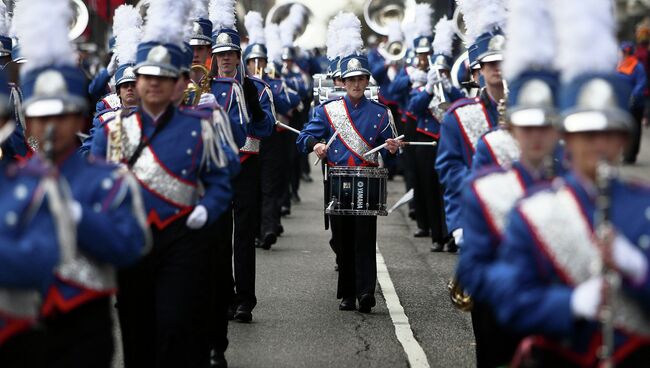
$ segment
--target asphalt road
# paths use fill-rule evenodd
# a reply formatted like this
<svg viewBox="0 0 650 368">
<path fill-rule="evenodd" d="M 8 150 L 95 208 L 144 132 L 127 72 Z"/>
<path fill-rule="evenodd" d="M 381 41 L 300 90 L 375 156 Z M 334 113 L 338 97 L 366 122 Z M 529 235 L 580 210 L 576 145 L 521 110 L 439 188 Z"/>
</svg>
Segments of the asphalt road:
<svg viewBox="0 0 650 368">
<path fill-rule="evenodd" d="M 380 287 L 377 288 L 377 305 L 371 314 L 339 311 L 336 296 L 337 274 L 334 269 L 334 258 L 328 244 L 330 232 L 323 229 L 322 206 L 322 186 L 319 169 L 312 172 L 314 183 L 302 183 L 301 192 L 302 202 L 293 206 L 292 214 L 283 220 L 285 233 L 270 251 L 257 249 L 257 290 L 258 304 L 253 313 L 253 322 L 249 324 L 231 322 L 229 329 L 230 346 L 226 354 L 230 367 L 409 367 L 409 362 L 404 349 L 396 337 L 396 331 Z M 445 286 L 453 271 L 458 256 L 446 253 L 433 253 L 429 252 L 430 240 L 413 238 L 415 227 L 403 208 L 388 216 L 379 218 L 378 247 L 384 259 L 398 298 L 408 319 L 413 335 L 424 352 L 430 367 L 474 367 L 474 342 L 469 314 L 453 309 Z M 623 167 L 623 175 L 650 180 L 650 136 L 645 132 L 638 164 Z M 389 184 L 389 205 L 393 204 L 404 192 L 404 183 L 399 178 Z M 118 351 L 115 367 L 121 367 Z"/>
</svg>

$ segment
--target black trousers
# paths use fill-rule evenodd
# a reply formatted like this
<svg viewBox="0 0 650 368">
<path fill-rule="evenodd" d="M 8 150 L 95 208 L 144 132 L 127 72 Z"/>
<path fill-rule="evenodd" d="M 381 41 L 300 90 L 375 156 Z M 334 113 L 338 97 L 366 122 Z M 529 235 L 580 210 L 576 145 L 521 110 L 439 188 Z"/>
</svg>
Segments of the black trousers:
<svg viewBox="0 0 650 368">
<path fill-rule="evenodd" d="M 263 236 L 268 233 L 273 233 L 277 234 L 281 222 L 280 209 L 283 200 L 289 190 L 290 163 L 287 158 L 291 151 L 287 141 L 288 134 L 294 134 L 286 131 L 282 132 L 274 131 L 270 136 L 262 140 L 260 152 L 261 182 L 261 224 L 260 235 Z"/>
<path fill-rule="evenodd" d="M 110 300 L 107 296 L 84 304 L 67 313 L 54 315 L 43 321 L 37 329 L 27 331 L 13 337 L 0 348 L 0 367 L 7 368 L 29 368 L 33 367 L 64 368 L 72 367 L 77 368 L 111 367 L 114 348 L 113 339 L 112 322 L 110 314 Z"/>
<path fill-rule="evenodd" d="M 330 216 L 330 224 L 332 232 L 332 240 L 337 250 L 337 256 L 339 268 L 337 298 L 360 297 L 365 294 L 374 295 L 376 286 L 377 273 L 376 262 L 376 242 L 377 220 L 376 216 Z"/>
<path fill-rule="evenodd" d="M 405 192 L 409 191 L 411 188 L 415 188 L 416 176 L 416 146 L 407 146 L 402 149 L 402 153 L 399 157 L 402 166 L 405 183 Z M 396 125 L 403 126 L 403 133 L 399 133 L 405 135 L 404 141 L 418 141 L 418 134 L 416 130 L 417 126 L 417 121 L 405 114 L 406 123 L 396 121 Z M 422 207 L 418 201 L 413 200 L 408 203 L 409 209 L 415 210 L 417 227 L 424 230 L 428 229 L 428 223 L 425 217 L 418 216 L 418 207 Z"/>
<path fill-rule="evenodd" d="M 232 208 L 230 208 L 212 225 L 204 230 L 204 235 L 208 241 L 215 245 L 210 247 L 212 268 L 211 279 L 213 286 L 212 310 L 210 312 L 210 319 L 211 323 L 210 332 L 210 343 L 212 348 L 219 352 L 225 352 L 228 346 L 228 310 L 232 303 L 234 296 L 234 287 L 232 261 L 232 235 L 233 225 Z"/>
<path fill-rule="evenodd" d="M 258 233 L 260 210 L 260 169 L 259 158 L 256 154 L 243 161 L 240 173 L 233 181 L 234 198 L 233 202 L 234 224 L 234 240 L 233 247 L 235 297 L 234 304 L 243 305 L 251 309 L 255 307 L 257 300 L 255 294 L 255 238 Z"/>
<path fill-rule="evenodd" d="M 634 128 L 630 136 L 631 138 L 629 142 L 626 150 L 624 156 L 625 161 L 630 162 L 635 162 L 640 149 L 641 138 L 643 129 L 642 126 L 642 122 L 644 111 L 644 106 L 642 105 L 631 108 L 630 112 L 633 117 Z"/>
<path fill-rule="evenodd" d="M 436 158 L 437 151 L 437 147 L 421 146 L 416 146 L 414 153 L 415 168 L 414 173 L 414 201 L 416 204 L 416 215 L 418 227 L 425 230 L 429 230 L 433 242 L 442 242 L 447 235 L 447 231 L 445 221 L 443 195 L 443 191 L 438 178 L 438 175 L 434 167 Z M 434 138 L 424 138 L 424 134 L 419 134 L 418 141 L 432 141 Z"/>
<path fill-rule="evenodd" d="M 154 245 L 152 252 L 146 256 L 135 266 L 122 270 L 119 275 L 118 310 L 124 349 L 125 367 L 207 367 L 209 362 L 208 316 L 212 292 L 210 280 L 210 244 L 203 242 L 199 232 L 190 230 L 185 226 L 186 217 L 182 217 L 163 230 L 153 229 Z"/>
<path fill-rule="evenodd" d="M 499 325 L 490 306 L 485 304 L 475 302 L 471 314 L 473 327 L 476 343 L 476 359 L 478 368 L 497 367 L 507 365 L 512 359 L 522 338 L 508 331 Z"/>
</svg>

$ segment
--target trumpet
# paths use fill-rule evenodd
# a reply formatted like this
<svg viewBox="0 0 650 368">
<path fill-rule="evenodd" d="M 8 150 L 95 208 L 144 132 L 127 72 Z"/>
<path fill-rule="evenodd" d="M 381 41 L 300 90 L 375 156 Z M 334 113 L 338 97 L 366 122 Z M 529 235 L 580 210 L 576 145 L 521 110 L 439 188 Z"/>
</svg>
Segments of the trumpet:
<svg viewBox="0 0 650 368">
<path fill-rule="evenodd" d="M 464 289 L 455 277 L 448 282 L 447 286 L 452 304 L 458 309 L 464 312 L 468 312 L 472 310 L 473 306 L 473 300 L 471 296 Z"/>
<path fill-rule="evenodd" d="M 451 104 L 447 99 L 445 92 L 445 89 L 443 85 L 443 77 L 440 73 L 439 69 L 435 68 L 435 66 L 429 66 L 434 68 L 437 76 L 438 82 L 434 85 L 433 96 L 428 107 L 433 116 L 440 122 L 441 122 L 444 114 Z"/>
<path fill-rule="evenodd" d="M 201 64 L 195 64 L 191 66 L 191 71 L 201 71 L 204 75 L 201 80 L 197 83 L 193 81 L 190 82 L 184 92 L 183 99 L 184 104 L 188 105 L 197 106 L 199 102 L 203 93 L 210 93 L 210 72 L 207 67 Z M 193 98 L 191 97 L 193 92 Z"/>
</svg>

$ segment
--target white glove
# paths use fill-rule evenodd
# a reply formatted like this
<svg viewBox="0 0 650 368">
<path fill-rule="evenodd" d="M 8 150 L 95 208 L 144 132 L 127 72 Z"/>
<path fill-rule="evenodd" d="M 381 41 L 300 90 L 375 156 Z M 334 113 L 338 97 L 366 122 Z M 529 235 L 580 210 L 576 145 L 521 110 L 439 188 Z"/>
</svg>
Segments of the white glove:
<svg viewBox="0 0 650 368">
<path fill-rule="evenodd" d="M 435 86 L 440 80 L 439 76 L 435 69 L 431 68 L 430 68 L 427 74 L 427 80 L 426 84 L 425 89 L 429 94 L 433 94 L 433 90 Z"/>
<path fill-rule="evenodd" d="M 69 201 L 68 202 L 68 207 L 71 217 L 75 224 L 79 223 L 82 217 L 83 212 L 81 204 L 77 201 L 73 200 Z"/>
<path fill-rule="evenodd" d="M 648 262 L 642 251 L 621 234 L 617 234 L 613 242 L 612 255 L 613 260 L 617 268 L 629 279 L 638 284 L 643 282 L 647 276 L 648 268 Z"/>
<path fill-rule="evenodd" d="M 110 76 L 113 76 L 115 73 L 118 67 L 118 65 L 117 54 L 113 54 L 109 63 L 107 67 L 107 71 Z"/>
<path fill-rule="evenodd" d="M 208 216 L 207 209 L 202 205 L 197 205 L 187 219 L 186 223 L 187 227 L 194 230 L 202 228 L 206 224 Z"/>
<path fill-rule="evenodd" d="M 215 96 L 211 93 L 202 93 L 198 105 L 204 107 L 202 106 L 207 106 L 213 108 L 217 106 L 218 106 L 217 100 L 216 100 Z"/>
<path fill-rule="evenodd" d="M 452 233 L 453 238 L 454 238 L 456 245 L 460 247 L 460 246 L 463 242 L 463 229 L 461 228 L 457 228 L 459 229 L 455 229 Z"/>
<path fill-rule="evenodd" d="M 602 287 L 603 285 L 602 278 L 599 276 L 590 279 L 578 285 L 571 294 L 571 309 L 574 315 L 579 318 L 591 319 L 595 319 L 601 302 Z"/>
<path fill-rule="evenodd" d="M 416 84 L 423 85 L 427 83 L 427 73 L 419 69 L 415 68 L 413 68 L 413 69 L 409 71 L 409 77 L 410 81 L 412 84 Z"/>
</svg>

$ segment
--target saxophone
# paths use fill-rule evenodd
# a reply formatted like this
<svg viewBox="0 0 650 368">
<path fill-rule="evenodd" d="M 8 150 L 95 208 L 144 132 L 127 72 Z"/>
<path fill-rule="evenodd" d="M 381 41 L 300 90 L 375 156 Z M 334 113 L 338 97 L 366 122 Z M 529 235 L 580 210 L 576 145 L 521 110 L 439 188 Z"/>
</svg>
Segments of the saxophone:
<svg viewBox="0 0 650 368">
<path fill-rule="evenodd" d="M 620 285 L 621 281 L 620 276 L 616 270 L 601 259 L 599 259 L 597 265 L 597 272 L 603 277 L 603 284 L 602 303 L 599 311 L 598 318 L 601 324 L 602 332 L 602 343 L 598 352 L 598 357 L 601 362 L 600 366 L 606 368 L 614 366 L 613 359 L 615 331 L 614 324 L 615 309 L 614 300 L 614 295 Z M 598 165 L 596 171 L 596 186 L 598 194 L 596 201 L 596 210 L 594 218 L 594 223 L 595 235 L 599 242 L 610 249 L 604 249 L 605 252 L 611 254 L 611 241 L 610 237 L 613 232 L 613 226 L 610 219 L 611 200 L 610 191 L 612 178 L 617 175 L 616 168 L 605 161 L 601 160 Z"/>
<path fill-rule="evenodd" d="M 195 64 L 191 66 L 191 71 L 201 71 L 204 75 L 202 79 L 197 83 L 193 81 L 190 82 L 184 92 L 183 99 L 183 104 L 195 106 L 199 104 L 202 93 L 210 93 L 210 84 L 211 80 L 210 76 L 210 72 L 208 68 L 201 64 Z M 193 92 L 193 99 L 191 97 Z"/>
</svg>

